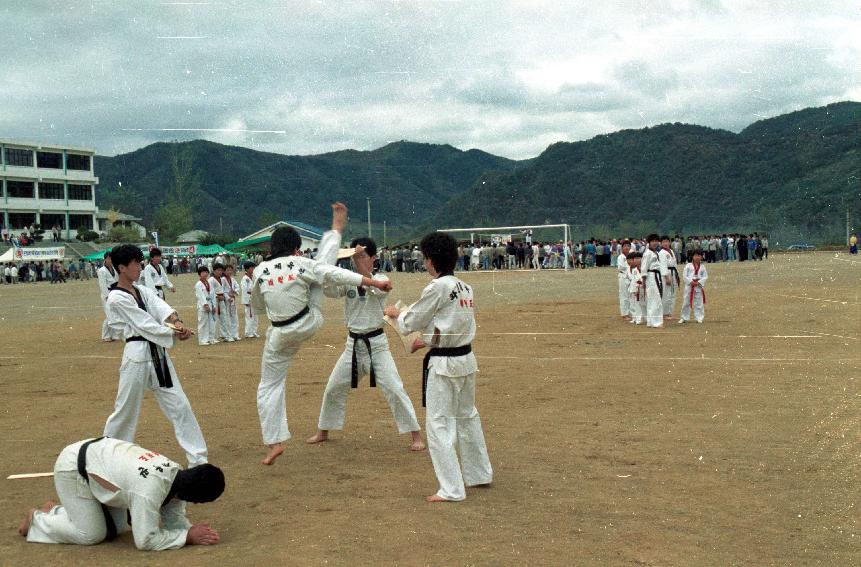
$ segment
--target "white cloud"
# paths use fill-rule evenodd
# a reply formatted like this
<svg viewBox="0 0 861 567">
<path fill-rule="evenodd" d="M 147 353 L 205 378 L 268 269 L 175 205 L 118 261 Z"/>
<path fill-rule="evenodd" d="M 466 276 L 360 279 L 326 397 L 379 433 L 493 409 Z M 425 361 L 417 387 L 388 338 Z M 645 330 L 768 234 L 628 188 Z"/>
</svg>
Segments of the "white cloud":
<svg viewBox="0 0 861 567">
<path fill-rule="evenodd" d="M 5 66 L 0 92 L 4 107 L 16 111 L 0 113 L 0 126 L 5 136 L 73 143 L 97 148 L 102 154 L 128 151 L 157 140 L 201 138 L 291 154 L 329 151 L 346 148 L 370 149 L 391 140 L 407 139 L 478 148 L 515 158 L 534 157 L 553 141 L 582 139 L 617 129 L 680 121 L 738 130 L 759 118 L 839 100 L 861 99 L 861 14 L 854 5 L 803 0 L 783 3 L 779 12 L 769 3 L 730 0 L 588 3 L 538 1 L 524 2 L 301 2 L 277 4 L 211 0 L 199 5 L 135 4 L 95 1 L 84 6 L 66 2 L 28 2 L 0 7 Z M 233 130 L 206 133 L 161 131 L 176 127 Z M 283 130 L 285 134 L 242 132 L 238 130 Z"/>
</svg>

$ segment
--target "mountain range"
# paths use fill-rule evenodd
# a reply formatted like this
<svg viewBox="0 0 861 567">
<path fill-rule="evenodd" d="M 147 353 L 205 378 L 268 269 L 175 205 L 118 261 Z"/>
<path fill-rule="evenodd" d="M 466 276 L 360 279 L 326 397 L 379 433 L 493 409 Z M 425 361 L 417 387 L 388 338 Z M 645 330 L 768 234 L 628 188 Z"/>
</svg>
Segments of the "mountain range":
<svg viewBox="0 0 861 567">
<path fill-rule="evenodd" d="M 393 239 L 413 237 L 427 230 L 449 226 L 476 226 L 569 223 L 576 238 L 642 234 L 653 231 L 691 233 L 759 230 L 781 239 L 842 242 L 848 209 L 852 226 L 860 225 L 861 102 L 843 102 L 811 108 L 755 122 L 739 133 L 680 123 L 614 132 L 584 141 L 554 143 L 533 160 L 514 161 L 477 150 L 462 151 L 451 146 L 397 142 L 372 151 L 348 150 L 313 156 L 286 156 L 207 142 L 157 143 L 127 154 L 95 158 L 95 169 L 101 180 L 97 197 L 101 208 L 115 207 L 150 220 L 157 206 L 166 201 L 173 179 L 172 164 L 178 154 L 192 163 L 198 182 L 196 227 L 214 231 L 222 227 L 240 235 L 279 219 L 296 219 L 324 227 L 328 225 L 328 203 L 338 199 L 348 204 L 354 224 L 367 222 L 366 199 L 370 198 L 375 232 L 385 219 Z"/>
</svg>

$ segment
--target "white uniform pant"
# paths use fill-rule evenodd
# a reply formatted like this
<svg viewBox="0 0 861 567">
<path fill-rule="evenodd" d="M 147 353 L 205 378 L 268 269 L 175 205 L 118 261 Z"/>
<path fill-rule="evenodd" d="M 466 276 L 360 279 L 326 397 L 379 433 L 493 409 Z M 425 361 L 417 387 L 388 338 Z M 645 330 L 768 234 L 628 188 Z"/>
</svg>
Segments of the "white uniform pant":
<svg viewBox="0 0 861 567">
<path fill-rule="evenodd" d="M 219 337 L 223 339 L 232 338 L 230 330 L 230 326 L 229 305 L 227 301 L 218 301 L 216 333 L 217 332 Z"/>
<path fill-rule="evenodd" d="M 173 384 L 172 388 L 162 388 L 158 386 L 155 370 L 152 361 L 134 362 L 124 357 L 120 369 L 120 375 L 117 396 L 113 413 L 107 419 L 104 430 L 105 436 L 132 442 L 134 441 L 141 405 L 146 389 L 152 390 L 155 398 L 164 414 L 173 426 L 178 444 L 185 452 L 190 467 L 207 463 L 207 448 L 201 430 L 186 396 L 182 388 L 171 360 L 167 357 Z"/>
<path fill-rule="evenodd" d="M 197 327 L 198 343 L 201 345 L 205 345 L 215 341 L 216 337 L 215 332 L 216 319 L 212 312 L 208 312 L 198 308 L 197 313 L 198 323 Z"/>
<path fill-rule="evenodd" d="M 490 483 L 492 479 L 492 469 L 488 456 L 479 415 L 474 403 L 475 393 L 475 374 L 455 377 L 437 375 L 433 368 L 429 368 L 426 401 L 426 432 L 429 452 L 440 487 L 437 493 L 439 497 L 452 501 L 465 500 L 465 487 Z M 460 463 L 457 457 L 460 451 Z"/>
<path fill-rule="evenodd" d="M 647 326 L 652 327 L 659 327 L 663 326 L 663 307 L 661 295 L 655 277 L 663 277 L 653 272 L 648 272 L 645 282 L 646 302 L 646 310 L 645 315 Z"/>
<path fill-rule="evenodd" d="M 258 336 L 258 328 L 259 316 L 254 314 L 253 310 L 250 304 L 246 304 L 242 306 L 244 314 L 245 324 L 245 330 L 244 337 L 253 337 Z"/>
<path fill-rule="evenodd" d="M 315 285 L 311 287 L 308 307 L 310 311 L 302 319 L 286 327 L 268 327 L 261 362 L 261 380 L 258 387 L 257 398 L 258 411 L 264 444 L 270 445 L 288 440 L 291 436 L 288 425 L 285 394 L 285 389 L 287 374 L 292 358 L 304 342 L 312 337 L 323 323 L 323 318 L 320 310 L 323 294 L 322 287 Z M 318 261 L 334 265 L 337 259 L 337 254 L 340 243 L 340 234 L 334 231 L 326 231 L 320 243 L 317 256 Z"/>
<path fill-rule="evenodd" d="M 694 292 L 693 303 L 693 308 L 694 316 L 697 321 L 704 321 L 704 305 L 702 289 L 698 285 Z M 686 321 L 690 321 L 691 309 L 691 287 L 687 284 L 684 289 L 683 302 L 680 319 Z"/>
<path fill-rule="evenodd" d="M 347 398 L 351 387 L 353 349 L 357 347 L 357 368 L 360 379 L 360 387 L 367 387 L 368 382 L 360 378 L 370 374 L 370 361 L 364 341 L 347 338 L 346 348 L 340 357 L 330 375 L 324 393 L 318 427 L 322 430 L 342 430 L 344 425 Z M 385 334 L 370 339 L 377 387 L 381 388 L 392 412 L 399 434 L 420 430 L 412 402 L 406 392 L 389 349 Z"/>
<path fill-rule="evenodd" d="M 630 294 L 628 290 L 628 281 L 620 276 L 618 279 L 618 294 L 620 310 L 620 314 L 624 317 L 625 316 L 631 315 Z"/>
<path fill-rule="evenodd" d="M 663 315 L 668 316 L 672 315 L 674 311 L 674 306 L 676 298 L 676 293 L 678 288 L 675 281 L 671 280 L 671 284 L 664 283 L 662 302 Z M 671 277 L 672 279 L 672 271 L 671 273 Z"/>
<path fill-rule="evenodd" d="M 640 294 L 640 299 L 638 299 L 636 293 L 629 296 L 629 304 L 630 314 L 634 323 L 639 324 L 644 320 L 645 306 L 644 293 L 641 287 Z"/>
<path fill-rule="evenodd" d="M 536 269 L 540 269 L 540 262 L 539 257 L 534 255 L 531 262 L 532 264 L 532 268 L 538 270 Z"/>
<path fill-rule="evenodd" d="M 88 484 L 75 469 L 69 470 L 77 460 L 77 452 L 83 441 L 66 448 L 55 463 L 54 472 L 54 482 L 60 504 L 48 512 L 35 511 L 27 538 L 28 542 L 92 545 L 102 542 L 107 535 L 106 522 L 100 502 L 93 496 Z M 130 527 L 127 522 L 125 509 L 109 508 L 118 534 L 129 531 Z"/>
<path fill-rule="evenodd" d="M 236 340 L 240 340 L 239 331 L 239 323 L 237 305 L 235 301 L 231 302 L 228 301 L 223 305 L 222 310 L 226 312 L 227 326 L 227 336 Z"/>
</svg>

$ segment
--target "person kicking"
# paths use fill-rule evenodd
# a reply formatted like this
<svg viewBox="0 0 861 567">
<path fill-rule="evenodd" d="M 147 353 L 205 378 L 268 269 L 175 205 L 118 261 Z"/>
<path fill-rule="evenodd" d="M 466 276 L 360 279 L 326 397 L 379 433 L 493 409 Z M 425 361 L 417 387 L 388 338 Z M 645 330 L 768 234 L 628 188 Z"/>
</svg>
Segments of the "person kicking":
<svg viewBox="0 0 861 567">
<path fill-rule="evenodd" d="M 347 206 L 336 202 L 332 207 L 332 228 L 322 236 L 315 260 L 301 255 L 301 238 L 296 230 L 288 226 L 279 227 L 272 233 L 270 246 L 271 256 L 254 269 L 251 302 L 256 315 L 266 314 L 272 323 L 267 332 L 261 360 L 261 378 L 257 394 L 257 402 L 263 440 L 268 450 L 261 463 L 271 465 L 283 452 L 283 442 L 291 437 L 288 426 L 285 396 L 286 376 L 293 357 L 305 341 L 311 338 L 323 324 L 321 304 L 324 285 L 370 286 L 386 291 L 391 291 L 391 282 L 372 279 L 335 266 L 342 233 L 347 223 Z"/>
<path fill-rule="evenodd" d="M 384 330 L 384 316 L 383 311 L 388 293 L 373 287 L 339 285 L 324 287 L 324 296 L 335 298 L 345 297 L 345 317 L 348 333 L 346 347 L 331 373 L 325 390 L 316 434 L 305 441 L 310 444 L 327 441 L 329 430 L 343 430 L 347 398 L 350 388 L 357 388 L 359 377 L 369 374 L 371 388 L 378 382 L 390 407 L 400 434 L 410 432 L 412 438 L 411 451 L 423 451 L 426 447 L 421 436 L 413 405 L 405 390 L 391 354 Z M 353 239 L 350 246 L 355 248 L 352 262 L 356 272 L 374 280 L 387 282 L 388 278 L 381 274 L 371 275 L 377 251 L 375 242 L 369 238 Z"/>
</svg>

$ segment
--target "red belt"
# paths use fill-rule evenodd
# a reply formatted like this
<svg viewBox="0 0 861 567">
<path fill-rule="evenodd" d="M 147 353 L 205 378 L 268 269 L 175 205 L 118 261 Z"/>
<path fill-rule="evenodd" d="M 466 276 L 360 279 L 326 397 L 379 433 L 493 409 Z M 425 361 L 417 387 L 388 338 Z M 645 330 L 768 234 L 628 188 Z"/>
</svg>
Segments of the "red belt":
<svg viewBox="0 0 861 567">
<path fill-rule="evenodd" d="M 694 297 L 696 287 L 700 287 L 702 293 L 703 299 L 703 304 L 707 303 L 706 302 L 706 295 L 704 290 L 705 289 L 700 286 L 692 285 L 691 288 L 689 302 L 690 306 L 693 307 Z"/>
</svg>

